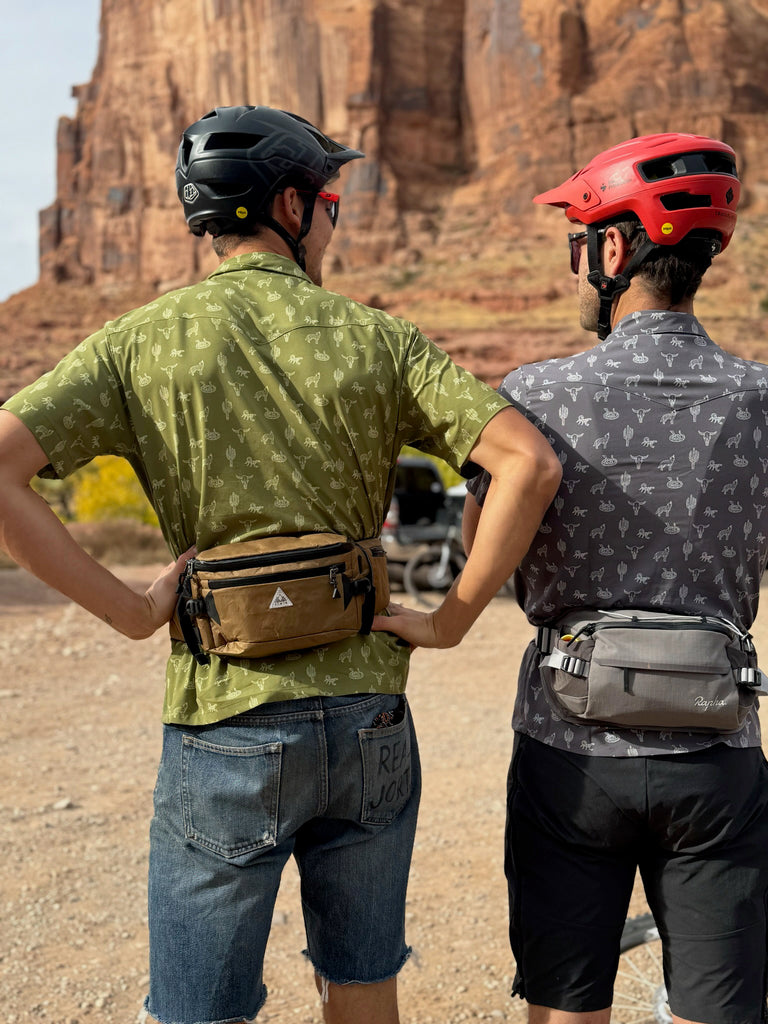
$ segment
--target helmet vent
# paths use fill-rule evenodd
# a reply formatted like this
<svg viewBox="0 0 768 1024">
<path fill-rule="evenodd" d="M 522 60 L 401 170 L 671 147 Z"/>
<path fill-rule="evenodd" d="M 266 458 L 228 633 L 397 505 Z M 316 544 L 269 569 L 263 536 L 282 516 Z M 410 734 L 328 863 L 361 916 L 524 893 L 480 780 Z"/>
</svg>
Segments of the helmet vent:
<svg viewBox="0 0 768 1024">
<path fill-rule="evenodd" d="M 337 143 L 320 132 L 316 130 L 312 130 L 310 133 L 325 152 L 332 154 L 343 152 L 345 147 Z"/>
<path fill-rule="evenodd" d="M 728 154 L 714 151 L 701 151 L 689 153 L 677 154 L 642 162 L 638 166 L 638 171 L 647 182 L 657 181 L 689 175 L 712 174 L 722 174 L 737 177 L 735 162 Z"/>
<path fill-rule="evenodd" d="M 212 134 L 206 139 L 204 147 L 205 151 L 214 150 L 242 150 L 249 149 L 258 144 L 265 136 L 248 133 L 222 132 Z"/>
<path fill-rule="evenodd" d="M 665 209 L 669 211 L 675 211 L 688 209 L 712 207 L 712 197 L 709 195 L 695 195 L 688 192 L 677 192 L 664 195 L 660 197 L 660 202 Z"/>
<path fill-rule="evenodd" d="M 243 195 L 248 191 L 249 186 L 247 182 L 239 181 L 229 183 L 229 182 L 218 181 L 212 182 L 208 181 L 206 184 L 209 194 L 216 198 L 230 198 Z"/>
<path fill-rule="evenodd" d="M 189 166 L 189 162 L 192 146 L 192 141 L 185 137 L 182 140 L 178 161 L 181 168 L 186 172 Z"/>
</svg>

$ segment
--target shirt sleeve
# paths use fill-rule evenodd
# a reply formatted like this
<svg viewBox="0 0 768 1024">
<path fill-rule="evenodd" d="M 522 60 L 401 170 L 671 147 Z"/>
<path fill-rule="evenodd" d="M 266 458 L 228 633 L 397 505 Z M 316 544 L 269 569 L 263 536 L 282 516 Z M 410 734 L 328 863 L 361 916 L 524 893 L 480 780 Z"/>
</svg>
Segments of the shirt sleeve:
<svg viewBox="0 0 768 1024">
<path fill-rule="evenodd" d="M 91 336 L 69 353 L 53 369 L 9 399 L 2 407 L 15 415 L 32 433 L 49 459 L 49 466 L 41 472 L 41 476 L 63 478 L 100 455 L 113 454 L 129 458 L 136 452 L 136 438 L 128 419 L 125 399 L 105 334 L 103 330 Z"/>
<path fill-rule="evenodd" d="M 470 475 L 478 469 L 467 461 L 485 425 L 509 403 L 505 398 L 454 362 L 449 355 L 415 329 L 405 360 L 402 396 L 400 442 L 441 458 L 462 475 Z"/>
<path fill-rule="evenodd" d="M 507 375 L 499 386 L 498 393 L 506 399 L 510 405 L 529 419 L 533 419 L 525 406 L 521 404 L 522 393 L 524 389 L 524 380 L 521 368 L 512 371 Z M 491 476 L 486 470 L 482 470 L 467 482 L 467 492 L 472 494 L 479 506 L 483 506 L 491 481 Z"/>
</svg>

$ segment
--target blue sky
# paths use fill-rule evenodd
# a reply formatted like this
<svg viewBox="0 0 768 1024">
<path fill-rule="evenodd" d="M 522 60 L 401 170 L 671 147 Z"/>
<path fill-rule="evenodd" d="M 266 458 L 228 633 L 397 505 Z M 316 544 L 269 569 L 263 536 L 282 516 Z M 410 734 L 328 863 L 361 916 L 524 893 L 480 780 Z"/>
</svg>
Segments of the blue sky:
<svg viewBox="0 0 768 1024">
<path fill-rule="evenodd" d="M 76 105 L 71 96 L 71 86 L 90 81 L 97 55 L 100 0 L 23 0 L 19 3 L 5 5 L 0 33 L 0 92 L 3 102 L 3 147 L 0 159 L 0 194 L 3 198 L 3 243 L 0 249 L 0 301 L 38 280 L 38 212 L 54 200 L 56 189 L 56 129 L 59 116 L 75 114 Z"/>
</svg>

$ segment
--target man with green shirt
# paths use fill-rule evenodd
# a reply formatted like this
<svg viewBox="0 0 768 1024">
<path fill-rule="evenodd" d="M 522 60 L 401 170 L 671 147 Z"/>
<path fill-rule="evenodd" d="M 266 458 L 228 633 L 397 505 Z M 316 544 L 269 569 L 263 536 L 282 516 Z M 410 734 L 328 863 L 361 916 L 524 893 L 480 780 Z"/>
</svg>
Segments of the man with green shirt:
<svg viewBox="0 0 768 1024">
<path fill-rule="evenodd" d="M 395 607 L 374 619 L 373 632 L 328 645 L 256 659 L 213 656 L 201 665 L 182 641 L 172 640 L 166 678 L 164 741 L 150 842 L 150 992 L 146 1010 L 162 1024 L 253 1020 L 267 997 L 261 969 L 281 870 L 292 854 L 300 867 L 308 950 L 329 1023 L 397 1024 L 396 974 L 405 962 L 404 902 L 419 795 L 418 750 L 404 693 L 411 646 L 455 646 L 523 556 L 560 479 L 560 467 L 544 437 L 492 390 L 455 365 L 411 324 L 322 289 L 322 262 L 338 216 L 339 195 L 326 190 L 346 162 L 362 157 L 292 114 L 263 107 L 232 107 L 214 110 L 183 133 L 177 165 L 177 190 L 193 233 L 210 233 L 221 264 L 204 282 L 168 294 L 109 323 L 0 409 L 0 544 L 18 563 L 129 637 L 144 638 L 169 621 L 175 606 L 178 575 L 194 551 L 275 535 L 340 532 L 354 541 L 378 537 L 391 495 L 397 455 L 405 443 L 439 456 L 465 475 L 479 464 L 494 478 L 467 567 L 439 609 L 428 615 Z M 87 556 L 29 485 L 33 475 L 64 477 L 97 455 L 112 453 L 129 460 L 155 509 L 174 560 L 140 596 Z"/>
</svg>

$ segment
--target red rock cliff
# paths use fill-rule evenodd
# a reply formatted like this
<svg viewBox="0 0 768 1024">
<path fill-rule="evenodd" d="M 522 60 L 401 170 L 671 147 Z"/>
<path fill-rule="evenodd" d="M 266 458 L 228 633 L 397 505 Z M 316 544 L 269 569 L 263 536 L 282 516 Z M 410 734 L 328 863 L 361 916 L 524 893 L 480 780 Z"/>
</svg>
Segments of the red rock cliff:
<svg viewBox="0 0 768 1024">
<path fill-rule="evenodd" d="M 140 282 L 159 289 L 191 280 L 211 265 L 208 243 L 193 240 L 186 232 L 173 185 L 175 154 L 181 130 L 216 104 L 269 104 L 300 112 L 333 135 L 367 152 L 368 160 L 350 166 L 344 184 L 344 214 L 336 246 L 337 266 L 372 265 L 394 254 L 465 243 L 474 227 L 474 246 L 513 234 L 522 217 L 532 218 L 530 196 L 564 178 L 594 151 L 637 134 L 674 129 L 717 135 L 738 149 L 745 178 L 745 208 L 759 209 L 768 188 L 768 138 L 764 116 L 768 97 L 768 3 L 762 0 L 580 0 L 144 0 L 103 0 L 99 59 L 91 82 L 75 90 L 79 105 L 74 119 L 61 118 L 58 135 L 58 191 L 55 203 L 41 214 L 41 280 L 87 283 Z"/>
</svg>

